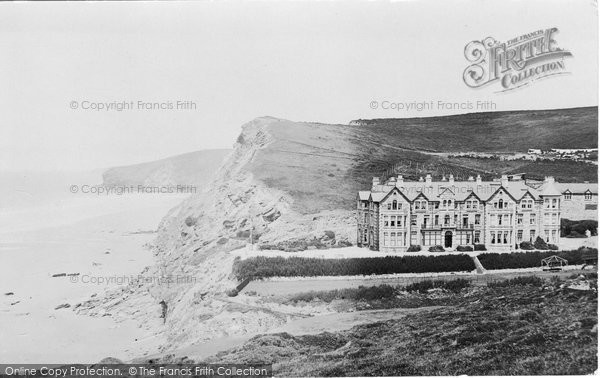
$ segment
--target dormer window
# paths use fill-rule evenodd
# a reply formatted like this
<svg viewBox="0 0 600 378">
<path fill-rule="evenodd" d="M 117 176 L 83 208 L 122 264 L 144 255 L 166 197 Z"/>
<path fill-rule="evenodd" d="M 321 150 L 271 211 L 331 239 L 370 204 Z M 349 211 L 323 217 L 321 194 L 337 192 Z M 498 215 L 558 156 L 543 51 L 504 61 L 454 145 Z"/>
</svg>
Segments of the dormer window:
<svg viewBox="0 0 600 378">
<path fill-rule="evenodd" d="M 570 191 L 566 191 L 563 195 L 564 199 L 567 200 L 571 200 L 572 196 L 571 192 Z"/>
<path fill-rule="evenodd" d="M 589 190 L 584 193 L 584 199 L 587 200 L 591 200 L 592 198 L 592 194 Z"/>
</svg>

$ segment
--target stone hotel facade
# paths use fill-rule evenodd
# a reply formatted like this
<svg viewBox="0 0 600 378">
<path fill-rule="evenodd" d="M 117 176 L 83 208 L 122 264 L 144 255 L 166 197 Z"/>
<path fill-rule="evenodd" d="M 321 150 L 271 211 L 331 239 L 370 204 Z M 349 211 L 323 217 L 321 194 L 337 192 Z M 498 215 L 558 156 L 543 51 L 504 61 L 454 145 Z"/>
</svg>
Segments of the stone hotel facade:
<svg viewBox="0 0 600 378">
<path fill-rule="evenodd" d="M 359 191 L 357 201 L 357 245 L 385 252 L 405 252 L 410 245 L 419 245 L 425 250 L 431 246 L 440 245 L 448 249 L 455 249 L 459 246 L 482 244 L 490 251 L 510 251 L 523 241 L 534 241 L 539 236 L 549 243 L 559 244 L 561 212 L 566 209 L 572 215 L 570 219 L 577 219 L 577 214 L 585 214 L 584 208 L 595 214 L 597 206 L 597 184 L 563 184 L 555 182 L 554 177 L 546 177 L 545 182 L 529 183 L 523 180 L 509 180 L 508 175 L 494 181 L 482 181 L 480 177 L 455 182 L 452 176 L 441 181 L 432 181 L 431 175 L 423 180 L 408 182 L 401 176 L 390 178 L 386 183 L 380 183 L 378 178 L 374 178 L 371 191 Z M 574 199 L 574 193 L 581 194 L 581 199 Z"/>
</svg>

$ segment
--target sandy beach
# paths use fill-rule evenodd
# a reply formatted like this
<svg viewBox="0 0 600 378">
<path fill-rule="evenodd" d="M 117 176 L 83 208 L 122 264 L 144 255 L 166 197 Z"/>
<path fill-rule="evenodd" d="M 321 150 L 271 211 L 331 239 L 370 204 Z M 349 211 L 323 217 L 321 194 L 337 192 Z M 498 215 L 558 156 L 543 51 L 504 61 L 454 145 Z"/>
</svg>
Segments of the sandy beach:
<svg viewBox="0 0 600 378">
<path fill-rule="evenodd" d="M 161 341 L 158 336 L 132 321 L 115 322 L 110 316 L 94 317 L 76 315 L 73 308 L 76 304 L 120 285 L 125 285 L 130 278 L 135 278 L 143 268 L 153 263 L 152 252 L 144 245 L 154 240 L 156 227 L 167 211 L 182 201 L 185 195 L 135 194 L 120 196 L 75 196 L 60 198 L 30 207 L 0 209 L 0 334 L 0 358 L 5 363 L 95 363 L 109 355 L 124 360 L 154 352 Z"/>
</svg>

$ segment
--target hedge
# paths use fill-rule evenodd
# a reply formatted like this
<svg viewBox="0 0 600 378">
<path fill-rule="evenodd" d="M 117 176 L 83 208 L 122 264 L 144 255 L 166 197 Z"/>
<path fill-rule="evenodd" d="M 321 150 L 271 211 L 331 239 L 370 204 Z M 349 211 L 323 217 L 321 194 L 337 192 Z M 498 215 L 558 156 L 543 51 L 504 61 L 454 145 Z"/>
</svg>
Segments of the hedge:
<svg viewBox="0 0 600 378">
<path fill-rule="evenodd" d="M 567 260 L 569 265 L 573 265 L 582 263 L 582 254 L 598 253 L 597 249 L 583 248 L 583 247 L 576 250 L 564 251 L 559 252 L 555 251 L 546 251 L 503 253 L 487 253 L 481 254 L 477 257 L 485 269 L 516 269 L 523 268 L 540 267 L 542 259 L 555 255 L 563 258 Z"/>
<path fill-rule="evenodd" d="M 236 259 L 233 266 L 233 273 L 238 280 L 251 279 L 257 279 L 271 277 L 326 276 L 365 275 L 376 275 L 400 273 L 427 273 L 442 272 L 471 271 L 475 269 L 474 263 L 469 256 L 462 254 L 458 255 L 424 256 L 392 256 L 368 258 L 328 259 L 323 259 L 296 257 L 255 257 L 244 260 Z"/>
</svg>

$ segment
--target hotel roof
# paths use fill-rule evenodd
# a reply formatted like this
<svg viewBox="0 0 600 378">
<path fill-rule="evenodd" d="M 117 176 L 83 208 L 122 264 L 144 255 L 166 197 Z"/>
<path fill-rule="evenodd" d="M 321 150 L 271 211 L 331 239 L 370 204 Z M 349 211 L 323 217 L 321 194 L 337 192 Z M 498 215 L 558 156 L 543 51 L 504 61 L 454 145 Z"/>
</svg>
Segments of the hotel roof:
<svg viewBox="0 0 600 378">
<path fill-rule="evenodd" d="M 472 195 L 483 201 L 489 201 L 501 187 L 516 201 L 522 200 L 528 193 L 536 201 L 545 196 L 558 196 L 568 190 L 572 193 L 583 193 L 587 191 L 597 194 L 597 183 L 556 183 L 553 178 L 549 177 L 542 184 L 535 188 L 527 184 L 525 180 L 509 181 L 506 177 L 493 181 L 470 180 L 466 181 L 433 181 L 429 180 L 419 181 L 406 181 L 393 177 L 383 184 L 375 178 L 371 191 L 359 191 L 360 200 L 368 200 L 370 195 L 371 200 L 375 202 L 381 202 L 395 187 L 411 202 L 422 196 L 430 201 L 439 201 L 450 198 L 457 201 L 464 201 Z"/>
</svg>

